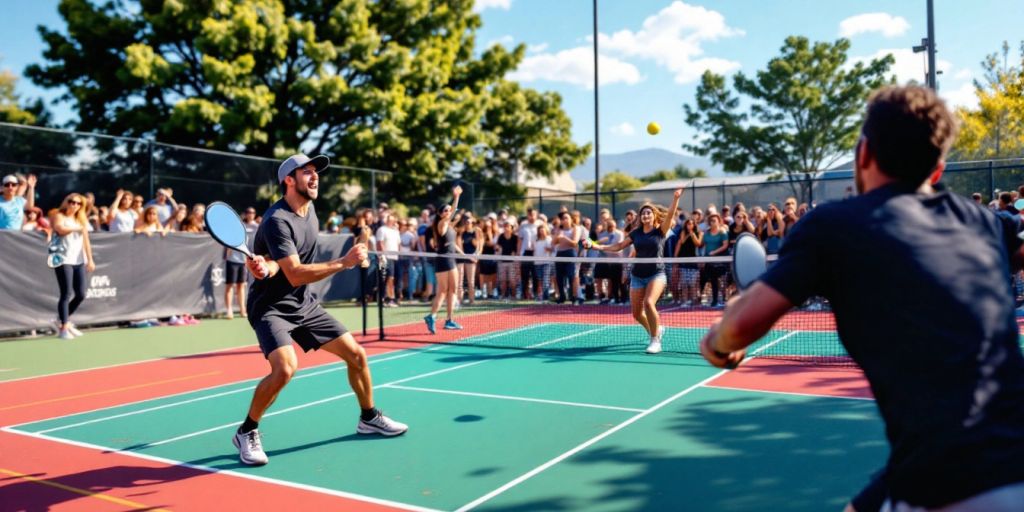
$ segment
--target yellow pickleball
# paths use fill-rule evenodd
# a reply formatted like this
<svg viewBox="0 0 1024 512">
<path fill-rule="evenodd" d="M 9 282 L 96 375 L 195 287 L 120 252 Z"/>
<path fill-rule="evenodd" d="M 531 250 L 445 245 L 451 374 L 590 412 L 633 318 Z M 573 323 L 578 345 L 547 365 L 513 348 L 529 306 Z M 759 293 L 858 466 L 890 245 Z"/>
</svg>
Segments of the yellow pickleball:
<svg viewBox="0 0 1024 512">
<path fill-rule="evenodd" d="M 651 135 L 657 135 L 660 131 L 660 125 L 656 122 L 650 122 L 647 126 L 647 132 Z"/>
</svg>

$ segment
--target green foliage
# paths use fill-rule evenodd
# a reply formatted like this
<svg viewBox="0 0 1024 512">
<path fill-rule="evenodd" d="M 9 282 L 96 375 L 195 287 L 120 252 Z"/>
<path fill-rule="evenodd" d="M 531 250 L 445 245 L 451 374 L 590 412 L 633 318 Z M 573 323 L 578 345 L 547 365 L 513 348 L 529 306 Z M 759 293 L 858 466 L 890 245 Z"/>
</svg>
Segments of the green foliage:
<svg viewBox="0 0 1024 512">
<path fill-rule="evenodd" d="M 962 128 L 953 150 L 953 159 L 970 160 L 1015 157 L 1024 155 L 1024 40 L 1020 46 L 1020 57 L 1015 65 L 1010 65 L 1010 48 L 1008 43 L 1004 42 L 1000 53 L 989 54 L 981 63 L 985 71 L 984 82 L 975 80 L 975 87 L 979 105 L 976 109 L 961 108 L 956 111 Z"/>
<path fill-rule="evenodd" d="M 0 70 L 0 122 L 31 125 L 44 124 L 48 118 L 41 101 L 37 100 L 27 105 L 23 103 L 16 92 L 17 78 L 14 74 L 7 70 Z"/>
<path fill-rule="evenodd" d="M 604 174 L 601 178 L 601 186 L 600 191 L 605 192 L 635 190 L 643 187 L 645 183 L 641 180 L 617 170 L 612 172 Z M 594 182 L 589 182 L 584 185 L 584 191 L 594 191 Z"/>
<path fill-rule="evenodd" d="M 734 91 L 727 87 L 725 77 L 709 72 L 704 73 L 697 91 L 695 105 L 683 105 L 687 122 L 703 136 L 695 143 L 682 145 L 685 149 L 711 158 L 728 172 L 737 173 L 781 172 L 787 175 L 816 172 L 827 168 L 849 153 L 856 141 L 866 99 L 871 91 L 891 81 L 885 77 L 894 61 L 892 55 L 864 64 L 847 65 L 848 39 L 839 39 L 835 43 L 821 42 L 811 44 L 805 37 L 789 36 L 777 56 L 752 78 L 738 72 L 732 79 Z"/>
<path fill-rule="evenodd" d="M 678 164 L 671 170 L 664 169 L 656 171 L 649 175 L 638 178 L 642 183 L 647 184 L 684 179 L 702 178 L 708 176 L 707 170 L 701 169 L 690 169 L 683 164 Z"/>
<path fill-rule="evenodd" d="M 517 164 L 542 177 L 574 167 L 590 149 L 573 145 L 558 95 L 539 93 L 502 80 L 524 58 L 523 44 L 511 51 L 496 45 L 478 54 L 475 50 L 475 31 L 482 25 L 471 0 L 343 0 L 317 3 L 306 0 L 127 0 L 95 4 L 89 0 L 61 0 L 58 11 L 67 23 L 66 31 L 39 27 L 46 46 L 43 64 L 30 66 L 26 75 L 43 87 L 68 87 L 66 98 L 79 113 L 79 129 L 131 136 L 149 136 L 165 142 L 279 158 L 299 150 L 309 153 L 328 152 L 336 163 L 394 171 L 394 178 L 380 182 L 379 196 L 408 200 L 425 193 L 454 169 L 464 169 L 475 178 L 506 186 Z M 328 207 L 338 207 L 344 183 L 325 181 Z"/>
</svg>

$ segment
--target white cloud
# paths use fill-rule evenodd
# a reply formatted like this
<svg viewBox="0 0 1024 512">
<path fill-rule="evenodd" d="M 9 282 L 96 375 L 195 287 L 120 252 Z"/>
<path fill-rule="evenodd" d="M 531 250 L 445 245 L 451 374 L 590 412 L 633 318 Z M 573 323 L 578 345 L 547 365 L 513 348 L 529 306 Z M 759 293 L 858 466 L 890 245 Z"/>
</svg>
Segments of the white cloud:
<svg viewBox="0 0 1024 512">
<path fill-rule="evenodd" d="M 973 83 L 968 82 L 955 89 L 949 90 L 939 89 L 939 94 L 947 103 L 950 108 L 963 107 L 975 110 L 978 106 L 978 101 Z"/>
<path fill-rule="evenodd" d="M 568 83 L 585 87 L 589 89 L 593 89 L 593 53 L 591 48 L 584 46 L 552 53 L 544 53 L 525 57 L 517 70 L 509 74 L 508 79 L 523 82 L 530 82 L 542 80 Z M 639 70 L 633 64 L 605 55 L 599 55 L 599 77 L 601 85 L 618 83 L 635 84 L 642 80 Z"/>
<path fill-rule="evenodd" d="M 859 34 L 877 32 L 888 38 L 896 37 L 904 34 L 911 27 L 905 18 L 885 13 L 879 12 L 877 13 L 867 13 L 854 16 L 845 19 L 840 22 L 840 30 L 839 35 L 842 37 L 851 37 Z"/>
<path fill-rule="evenodd" d="M 534 45 L 529 45 L 526 50 L 530 53 L 540 53 L 545 51 L 549 47 L 548 43 L 542 43 Z"/>
<path fill-rule="evenodd" d="M 973 78 L 973 72 L 968 69 L 962 69 L 954 74 L 953 78 L 959 80 L 969 80 Z"/>
<path fill-rule="evenodd" d="M 912 80 L 922 84 L 925 83 L 925 53 L 915 53 L 910 49 L 882 49 L 869 56 L 854 57 L 850 59 L 850 65 L 860 62 L 866 65 L 872 60 L 882 58 L 888 54 L 893 55 L 895 61 L 889 71 L 889 75 L 895 74 L 899 83 L 906 83 Z M 952 68 L 952 64 L 948 61 L 939 59 L 936 63 L 936 68 L 944 74 L 948 74 Z"/>
<path fill-rule="evenodd" d="M 610 128 L 610 132 L 613 134 L 623 136 L 630 136 L 635 135 L 636 131 L 632 124 L 628 122 L 624 122 L 618 125 L 615 125 Z"/>
<path fill-rule="evenodd" d="M 507 47 L 512 46 L 515 40 L 513 36 L 509 35 L 505 35 L 499 38 L 486 42 L 485 48 L 489 48 L 495 45 L 500 44 Z"/>
<path fill-rule="evenodd" d="M 722 75 L 740 68 L 739 62 L 713 57 L 704 57 L 703 43 L 724 38 L 744 35 L 744 31 L 728 26 L 720 13 L 698 6 L 690 5 L 677 0 L 656 14 L 645 19 L 639 31 L 622 30 L 609 35 L 599 34 L 599 44 L 602 50 L 613 54 L 650 60 L 672 72 L 677 83 L 683 84 L 696 81 L 706 69 Z"/>
<path fill-rule="evenodd" d="M 511 7 L 512 0 L 476 0 L 474 6 L 473 10 L 478 13 L 490 8 L 502 9 L 508 11 Z"/>
</svg>

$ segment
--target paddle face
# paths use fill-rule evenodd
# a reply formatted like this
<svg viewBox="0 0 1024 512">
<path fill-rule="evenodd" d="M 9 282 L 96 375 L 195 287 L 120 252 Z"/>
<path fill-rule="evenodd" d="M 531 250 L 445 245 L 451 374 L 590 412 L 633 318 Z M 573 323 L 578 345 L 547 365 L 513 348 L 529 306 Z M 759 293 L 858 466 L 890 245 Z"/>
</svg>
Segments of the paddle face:
<svg viewBox="0 0 1024 512">
<path fill-rule="evenodd" d="M 740 290 L 746 289 L 767 270 L 767 252 L 757 237 L 749 233 L 739 235 L 735 243 L 733 258 L 733 276 Z"/>
<path fill-rule="evenodd" d="M 1019 199 L 1014 202 L 1014 208 L 1018 210 L 1024 210 L 1024 198 L 1020 199 Z"/>
<path fill-rule="evenodd" d="M 226 247 L 241 252 L 251 258 L 252 254 L 246 244 L 246 232 L 241 220 L 235 211 L 228 204 L 221 202 L 213 202 L 207 208 L 205 214 L 205 220 L 207 228 L 213 238 Z"/>
</svg>

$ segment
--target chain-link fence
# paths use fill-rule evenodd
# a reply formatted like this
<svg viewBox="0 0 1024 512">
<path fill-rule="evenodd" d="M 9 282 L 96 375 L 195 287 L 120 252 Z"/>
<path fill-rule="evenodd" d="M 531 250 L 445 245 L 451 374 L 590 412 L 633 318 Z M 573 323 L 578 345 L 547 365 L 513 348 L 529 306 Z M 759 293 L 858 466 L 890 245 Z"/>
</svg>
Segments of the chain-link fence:
<svg viewBox="0 0 1024 512">
<path fill-rule="evenodd" d="M 110 204 L 119 188 L 153 198 L 158 188 L 172 188 L 175 199 L 188 203 L 224 201 L 238 208 L 247 206 L 268 207 L 279 193 L 275 175 L 279 160 L 163 144 L 147 140 L 0 123 L 0 173 L 37 174 L 37 203 L 44 207 L 56 207 L 68 192 L 94 192 L 98 206 Z M 609 209 L 616 219 L 647 201 L 667 205 L 676 186 L 685 185 L 680 208 L 689 209 L 742 202 L 750 206 L 781 202 L 793 196 L 801 203 L 815 204 L 847 197 L 854 193 L 853 171 L 830 171 L 797 178 L 772 179 L 764 176 L 745 176 L 715 179 L 701 178 L 635 190 L 602 192 L 598 195 L 599 207 Z M 379 201 L 401 202 L 416 207 L 450 201 L 452 187 L 456 182 L 464 188 L 461 206 L 481 215 L 507 208 L 513 213 L 521 213 L 528 205 L 551 217 L 563 207 L 590 215 L 595 213 L 595 193 L 544 193 L 520 197 L 486 198 L 473 183 L 451 178 L 434 184 L 421 198 L 385 197 L 378 191 L 398 176 L 385 171 L 332 165 L 330 178 L 323 181 L 317 210 L 335 209 L 348 215 L 363 207 L 375 207 Z M 1000 190 L 1013 190 L 1024 183 L 1024 159 L 949 163 L 942 181 L 953 191 L 967 196 L 979 191 L 987 202 Z"/>
<path fill-rule="evenodd" d="M 260 210 L 269 206 L 280 194 L 275 175 L 281 160 L 164 144 L 147 140 L 0 123 L 0 174 L 18 173 L 38 175 L 37 203 L 45 208 L 58 206 L 68 192 L 95 193 L 97 205 L 110 205 L 118 188 L 141 194 L 147 199 L 154 198 L 157 189 L 170 187 L 176 200 L 190 204 L 224 201 L 237 208 L 253 206 Z M 391 174 L 385 171 L 331 165 L 331 180 L 324 180 L 318 208 L 353 211 L 361 207 L 369 207 L 377 202 L 377 182 Z"/>
</svg>

